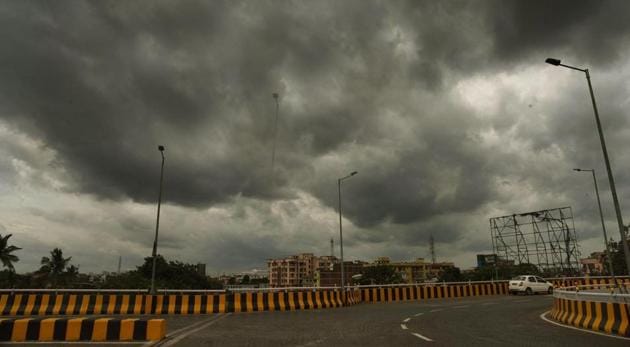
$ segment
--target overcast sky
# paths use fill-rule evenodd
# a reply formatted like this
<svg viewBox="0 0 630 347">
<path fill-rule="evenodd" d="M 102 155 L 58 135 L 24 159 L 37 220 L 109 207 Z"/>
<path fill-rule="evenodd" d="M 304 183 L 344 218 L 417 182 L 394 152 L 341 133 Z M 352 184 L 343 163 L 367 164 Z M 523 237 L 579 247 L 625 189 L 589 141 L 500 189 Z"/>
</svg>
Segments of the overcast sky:
<svg viewBox="0 0 630 347">
<path fill-rule="evenodd" d="M 582 73 L 545 64 L 545 57 L 559 57 L 565 63 L 590 69 L 625 219 L 630 223 L 630 84 L 630 1 L 242 1 L 1 1 L 0 11 L 0 234 L 13 233 L 12 243 L 20 247 L 17 272 L 33 271 L 47 252 L 59 246 L 83 272 L 115 271 L 121 255 L 124 269 L 132 269 L 150 255 L 154 235 L 161 159 L 157 145 L 167 146 L 158 252 L 170 259 L 207 264 L 209 274 L 264 268 L 266 259 L 304 252 L 328 255 L 331 236 L 338 247 L 337 179 L 355 170 L 360 173 L 342 183 L 345 258 L 370 260 L 383 255 L 399 261 L 429 256 L 428 239 L 434 235 L 437 258 L 467 269 L 475 265 L 475 254 L 492 252 L 488 218 L 571 205 L 582 255 L 604 248 L 591 176 L 571 171 L 574 167 L 596 169 L 609 236 L 620 239 L 586 82 Z M 275 162 L 272 168 L 275 110 L 274 92 L 280 93 Z"/>
</svg>

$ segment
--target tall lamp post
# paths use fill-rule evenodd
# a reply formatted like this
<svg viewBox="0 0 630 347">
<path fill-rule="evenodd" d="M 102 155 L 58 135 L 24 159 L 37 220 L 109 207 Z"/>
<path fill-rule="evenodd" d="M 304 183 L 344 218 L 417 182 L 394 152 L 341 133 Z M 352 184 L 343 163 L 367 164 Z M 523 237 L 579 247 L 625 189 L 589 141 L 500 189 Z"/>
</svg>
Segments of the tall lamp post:
<svg viewBox="0 0 630 347">
<path fill-rule="evenodd" d="M 165 147 L 159 144 L 158 149 L 160 151 L 162 159 L 161 165 L 160 182 L 158 202 L 157 216 L 155 233 L 155 237 L 153 245 L 152 256 L 152 268 L 151 285 L 150 294 L 156 294 L 155 282 L 156 272 L 157 249 L 160 214 L 162 191 L 164 164 L 165 159 L 164 154 Z"/>
<path fill-rule="evenodd" d="M 552 58 L 547 58 L 546 63 L 556 66 L 560 66 L 579 71 L 584 72 L 587 80 L 589 89 L 599 136 L 602 150 L 607 171 L 608 178 L 616 214 L 621 241 L 624 253 L 628 272 L 630 272 L 630 252 L 628 245 L 626 234 L 616 190 L 612 171 L 606 147 L 605 139 L 602 129 L 594 94 L 588 69 L 583 69 L 563 64 L 561 64 L 561 60 Z"/>
<path fill-rule="evenodd" d="M 602 228 L 604 238 L 606 254 L 608 259 L 609 271 L 614 282 L 616 286 L 617 284 L 615 277 L 612 263 L 611 254 L 608 243 L 608 239 L 604 220 L 598 188 L 596 177 L 594 169 L 583 169 L 575 168 L 574 171 L 581 172 L 590 172 L 592 173 L 595 189 L 599 211 Z"/>
<path fill-rule="evenodd" d="M 351 177 L 357 174 L 357 171 L 353 171 L 348 175 L 344 177 L 338 179 L 338 191 L 339 203 L 338 207 L 339 211 L 339 220 L 340 242 L 340 257 L 341 262 L 340 266 L 341 272 L 341 284 L 342 302 L 345 306 L 346 301 L 345 288 L 344 260 L 343 253 L 343 245 L 342 222 L 342 216 L 341 193 L 341 183 L 342 181 Z"/>
</svg>

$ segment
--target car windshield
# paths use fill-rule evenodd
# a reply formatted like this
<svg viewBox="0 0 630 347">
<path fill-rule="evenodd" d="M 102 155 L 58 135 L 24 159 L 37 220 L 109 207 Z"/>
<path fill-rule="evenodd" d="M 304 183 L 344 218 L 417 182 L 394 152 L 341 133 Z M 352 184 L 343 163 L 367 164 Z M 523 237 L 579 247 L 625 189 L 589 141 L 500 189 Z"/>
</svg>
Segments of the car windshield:
<svg viewBox="0 0 630 347">
<path fill-rule="evenodd" d="M 524 281 L 526 280 L 526 276 L 517 276 L 511 279 L 513 280 L 517 280 Z"/>
</svg>

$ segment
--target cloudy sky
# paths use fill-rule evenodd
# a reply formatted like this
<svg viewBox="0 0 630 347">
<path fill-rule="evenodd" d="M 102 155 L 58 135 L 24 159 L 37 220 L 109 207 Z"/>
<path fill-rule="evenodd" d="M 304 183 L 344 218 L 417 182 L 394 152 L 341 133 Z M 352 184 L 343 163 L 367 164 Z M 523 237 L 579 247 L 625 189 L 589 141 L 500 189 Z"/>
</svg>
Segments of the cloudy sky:
<svg viewBox="0 0 630 347">
<path fill-rule="evenodd" d="M 583 255 L 602 248 L 601 233 L 591 177 L 571 170 L 575 166 L 597 170 L 609 235 L 620 239 L 586 83 L 583 73 L 544 64 L 545 57 L 558 57 L 568 64 L 590 68 L 625 218 L 630 221 L 630 121 L 630 20 L 630 1 L 244 1 L 2 1 L 0 9 L 0 234 L 13 233 L 12 242 L 21 248 L 18 272 L 33 271 L 51 248 L 60 247 L 82 271 L 114 271 L 121 255 L 124 269 L 132 268 L 151 254 L 154 231 L 161 159 L 157 145 L 166 145 L 163 203 L 161 213 L 159 253 L 171 259 L 206 263 L 210 274 L 265 267 L 265 259 L 303 252 L 328 254 L 331 236 L 338 245 L 337 178 L 356 170 L 359 174 L 343 182 L 344 252 L 346 258 L 370 260 L 383 254 L 400 261 L 429 256 L 428 238 L 434 235 L 438 260 L 451 260 L 464 269 L 475 265 L 475 254 L 491 252 L 489 217 L 571 205 Z M 274 141 L 275 92 L 280 94 L 274 168 L 271 163 Z"/>
</svg>

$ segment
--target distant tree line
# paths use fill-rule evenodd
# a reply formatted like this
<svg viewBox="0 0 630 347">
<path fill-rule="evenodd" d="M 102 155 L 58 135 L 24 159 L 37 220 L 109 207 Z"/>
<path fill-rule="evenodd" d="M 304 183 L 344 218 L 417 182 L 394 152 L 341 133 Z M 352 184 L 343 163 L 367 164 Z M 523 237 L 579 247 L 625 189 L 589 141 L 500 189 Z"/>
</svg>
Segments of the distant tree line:
<svg viewBox="0 0 630 347">
<path fill-rule="evenodd" d="M 119 288 L 132 289 L 148 289 L 150 286 L 153 257 L 144 258 L 144 263 L 133 270 L 119 273 L 105 273 L 96 275 L 80 273 L 79 268 L 71 263 L 72 257 L 65 257 L 62 250 L 58 248 L 53 249 L 48 256 L 42 257 L 39 269 L 33 272 L 24 274 L 16 274 L 14 264 L 20 260 L 14 253 L 22 248 L 9 244 L 11 233 L 4 236 L 0 235 L 0 261 L 4 269 L 0 273 L 0 288 L 40 288 L 61 289 L 66 288 L 93 289 L 115 289 Z M 215 278 L 208 277 L 198 272 L 196 265 L 175 261 L 168 261 L 159 254 L 156 259 L 156 288 L 181 289 L 223 289 L 223 283 Z M 264 282 L 264 279 L 250 280 L 247 275 L 240 281 L 249 284 L 254 284 L 258 282 Z"/>
</svg>

